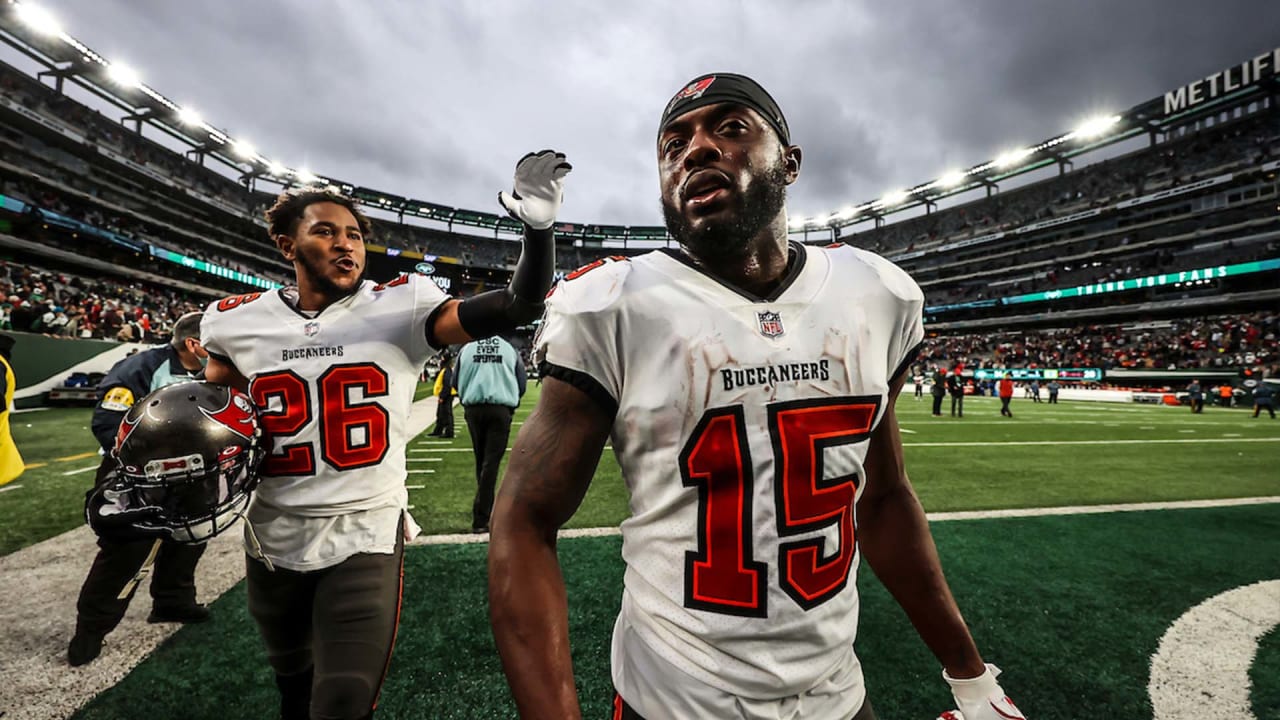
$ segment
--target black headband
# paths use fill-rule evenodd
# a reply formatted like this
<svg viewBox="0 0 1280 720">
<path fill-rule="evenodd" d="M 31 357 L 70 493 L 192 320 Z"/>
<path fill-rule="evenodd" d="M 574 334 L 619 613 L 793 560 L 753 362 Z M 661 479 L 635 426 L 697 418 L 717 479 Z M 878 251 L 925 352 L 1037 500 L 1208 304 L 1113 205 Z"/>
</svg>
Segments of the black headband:
<svg viewBox="0 0 1280 720">
<path fill-rule="evenodd" d="M 749 107 L 759 113 L 777 133 L 783 145 L 790 145 L 789 131 L 786 120 L 776 102 L 757 82 L 743 75 L 728 73 L 713 73 L 698 77 L 689 83 L 671 99 L 663 113 L 659 129 L 659 134 L 676 118 L 692 110 L 709 105 L 728 102 L 735 103 Z"/>
</svg>

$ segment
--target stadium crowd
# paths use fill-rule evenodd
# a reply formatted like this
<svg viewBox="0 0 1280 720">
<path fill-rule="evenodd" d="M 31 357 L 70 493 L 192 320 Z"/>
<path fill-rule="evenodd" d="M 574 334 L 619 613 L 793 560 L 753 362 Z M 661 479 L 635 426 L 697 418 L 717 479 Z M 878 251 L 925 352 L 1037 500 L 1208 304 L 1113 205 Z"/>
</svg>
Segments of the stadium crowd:
<svg viewBox="0 0 1280 720">
<path fill-rule="evenodd" d="M 960 365 L 969 368 L 1057 367 L 1096 367 L 1106 369 L 1265 368 L 1268 378 L 1280 374 L 1280 313 L 1260 312 L 1246 315 L 1229 315 L 1110 325 L 1084 325 L 1076 327 L 930 336 L 925 342 L 919 360 L 931 366 L 948 368 Z"/>
<path fill-rule="evenodd" d="M 89 338 L 152 343 L 165 341 L 173 322 L 183 314 L 202 308 L 206 301 L 179 291 L 103 277 L 91 278 L 0 260 L 0 329 L 76 338 Z"/>
</svg>

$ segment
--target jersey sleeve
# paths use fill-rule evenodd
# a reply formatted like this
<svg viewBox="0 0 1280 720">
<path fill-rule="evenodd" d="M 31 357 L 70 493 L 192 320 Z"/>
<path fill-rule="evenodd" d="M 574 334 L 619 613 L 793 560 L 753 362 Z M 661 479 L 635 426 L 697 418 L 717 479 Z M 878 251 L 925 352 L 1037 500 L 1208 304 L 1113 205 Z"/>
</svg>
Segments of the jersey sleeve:
<svg viewBox="0 0 1280 720">
<path fill-rule="evenodd" d="M 611 259 L 570 274 L 554 288 L 546 303 L 546 311 L 534 344 L 534 357 L 541 377 L 552 377 L 575 386 L 591 397 L 612 415 L 616 413 L 623 383 L 623 361 L 620 355 L 618 339 L 620 332 L 623 288 L 630 269 L 629 261 Z"/>
<path fill-rule="evenodd" d="M 422 339 L 421 355 L 424 359 L 442 346 L 434 341 L 433 326 L 439 312 L 451 297 L 429 278 L 415 272 L 409 275 L 413 288 L 415 337 Z"/>
<path fill-rule="evenodd" d="M 923 316 L 924 298 L 922 289 L 905 271 L 887 259 L 868 251 L 856 250 L 862 260 L 872 267 L 883 286 L 884 302 L 883 306 L 892 319 L 889 331 L 886 366 L 892 369 L 888 379 L 890 384 L 905 374 L 919 354 L 924 340 Z"/>
<path fill-rule="evenodd" d="M 209 304 L 205 309 L 201 320 L 200 331 L 201 344 L 208 353 L 224 363 L 231 364 L 229 352 L 225 342 L 224 334 L 222 330 L 224 323 L 220 322 L 222 313 L 218 307 L 221 301 L 216 301 Z"/>
</svg>

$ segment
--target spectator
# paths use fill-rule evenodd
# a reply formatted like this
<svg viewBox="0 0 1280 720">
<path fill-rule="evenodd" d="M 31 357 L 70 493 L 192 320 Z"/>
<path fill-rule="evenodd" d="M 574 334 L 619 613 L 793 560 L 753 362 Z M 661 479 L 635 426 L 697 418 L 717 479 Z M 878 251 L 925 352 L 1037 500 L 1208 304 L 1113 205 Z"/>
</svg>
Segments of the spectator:
<svg viewBox="0 0 1280 720">
<path fill-rule="evenodd" d="M 1252 417 L 1257 418 L 1262 410 L 1266 410 L 1269 414 L 1271 419 L 1276 419 L 1276 414 L 1273 405 L 1274 390 L 1269 383 L 1260 379 L 1253 391 L 1254 411 Z"/>
<path fill-rule="evenodd" d="M 931 392 L 933 400 L 932 411 L 932 415 L 940 418 L 943 399 L 946 392 L 946 370 L 936 366 L 932 381 L 931 388 Z"/>
</svg>

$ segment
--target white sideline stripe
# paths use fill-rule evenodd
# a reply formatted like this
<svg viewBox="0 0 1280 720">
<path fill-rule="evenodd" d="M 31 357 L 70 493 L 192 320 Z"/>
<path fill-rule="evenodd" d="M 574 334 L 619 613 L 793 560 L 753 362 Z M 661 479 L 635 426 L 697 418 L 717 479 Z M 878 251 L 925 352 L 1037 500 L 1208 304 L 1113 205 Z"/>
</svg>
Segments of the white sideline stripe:
<svg viewBox="0 0 1280 720">
<path fill-rule="evenodd" d="M 1255 720 L 1250 700 L 1250 668 L 1253 664 L 1261 637 L 1280 624 L 1280 580 L 1266 580 L 1232 589 L 1210 598 L 1187 611 L 1166 630 L 1152 659 L 1148 687 L 1154 720 L 1196 720 L 1204 716 L 1207 704 L 1211 704 L 1215 717 Z"/>
<path fill-rule="evenodd" d="M 927 513 L 928 522 L 966 520 L 1078 515 L 1161 510 L 1194 509 L 1258 505 L 1280 503 L 1280 495 L 1248 498 L 1118 504 L 976 511 L 966 511 Z M 409 545 L 445 545 L 487 542 L 489 535 L 449 534 L 445 535 L 422 535 L 410 541 Z M 562 529 L 558 534 L 559 538 L 604 537 L 621 535 L 618 527 Z"/>
<path fill-rule="evenodd" d="M 0 492 L 5 492 L 22 488 L 24 486 L 21 484 L 15 484 L 11 485 L 0 487 Z"/>
<path fill-rule="evenodd" d="M 444 441 L 421 441 L 417 444 L 428 446 L 446 446 L 454 444 L 450 441 L 446 440 Z M 421 452 L 429 452 L 429 450 L 424 450 Z"/>
<path fill-rule="evenodd" d="M 1048 446 L 1145 444 L 1218 443 L 1280 442 L 1280 437 L 1274 438 L 1222 438 L 1184 439 L 1130 439 L 1108 440 L 1052 441 L 1001 441 L 995 440 L 987 442 L 945 442 L 903 443 L 903 447 L 967 447 Z"/>
<path fill-rule="evenodd" d="M 406 489 L 411 490 L 419 489 L 423 489 L 427 486 L 420 484 L 416 484 L 412 485 L 406 485 Z"/>
<path fill-rule="evenodd" d="M 90 471 L 95 470 L 100 466 L 98 465 L 95 465 L 87 467 L 78 469 L 64 472 L 62 474 L 66 476 L 74 475 Z"/>
<path fill-rule="evenodd" d="M 407 471 L 410 474 L 431 474 L 435 473 L 435 470 L 431 469 L 411 469 Z"/>
</svg>

